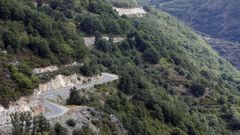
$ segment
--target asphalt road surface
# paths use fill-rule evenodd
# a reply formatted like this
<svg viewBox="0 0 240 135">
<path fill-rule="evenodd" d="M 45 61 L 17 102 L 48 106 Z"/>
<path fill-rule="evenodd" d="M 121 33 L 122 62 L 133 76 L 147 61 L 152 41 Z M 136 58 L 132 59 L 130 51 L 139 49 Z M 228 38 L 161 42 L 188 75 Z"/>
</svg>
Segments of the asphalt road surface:
<svg viewBox="0 0 240 135">
<path fill-rule="evenodd" d="M 59 96 L 69 96 L 71 87 L 67 87 L 63 88 L 56 90 L 42 93 L 42 94 L 44 101 L 44 105 L 46 109 L 46 113 L 45 111 L 44 116 L 48 119 L 49 119 L 53 118 L 58 117 L 64 114 L 68 111 L 68 108 L 65 107 L 61 105 L 59 105 L 50 101 L 52 99 L 54 99 L 58 97 Z M 101 78 L 100 80 L 86 83 L 84 84 L 73 86 L 76 87 L 78 89 L 84 89 L 94 87 L 95 85 L 102 84 L 113 81 L 118 79 L 120 78 L 116 75 L 111 74 L 107 73 L 102 73 Z"/>
</svg>

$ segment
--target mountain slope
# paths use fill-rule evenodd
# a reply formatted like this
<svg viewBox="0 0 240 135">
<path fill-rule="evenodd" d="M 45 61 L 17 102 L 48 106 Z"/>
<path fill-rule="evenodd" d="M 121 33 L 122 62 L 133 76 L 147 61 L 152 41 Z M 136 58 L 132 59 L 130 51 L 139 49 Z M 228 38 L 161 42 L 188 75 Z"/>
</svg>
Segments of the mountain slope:
<svg viewBox="0 0 240 135">
<path fill-rule="evenodd" d="M 236 0 L 232 0 L 228 1 L 224 0 L 148 0 L 150 1 L 143 0 L 139 0 L 148 4 L 156 6 L 159 9 L 167 12 L 177 17 L 187 23 L 198 31 L 208 34 L 213 37 L 216 38 L 232 41 L 240 41 L 239 38 L 240 34 L 239 29 L 239 22 L 240 18 L 239 13 L 239 8 L 240 2 Z"/>
<path fill-rule="evenodd" d="M 216 135 L 222 134 L 226 135 L 235 134 L 240 130 L 239 97 L 240 73 L 225 60 L 218 55 L 205 41 L 202 37 L 176 19 L 169 15 L 150 8 L 145 8 L 147 13 L 140 16 L 136 15 L 129 16 L 125 15 L 120 16 L 112 7 L 112 3 L 99 0 L 76 0 L 48 1 L 36 3 L 28 0 L 3 0 L 0 7 L 1 19 L 1 32 L 2 49 L 8 53 L 2 52 L 1 63 L 1 88 L 9 89 L 0 89 L 2 102 L 7 105 L 10 101 L 15 100 L 22 96 L 31 94 L 35 86 L 42 81 L 47 81 L 53 74 L 45 74 L 37 75 L 31 74 L 31 68 L 54 64 L 60 65 L 74 61 L 83 62 L 83 66 L 73 70 L 67 70 L 65 74 L 80 73 L 87 76 L 93 76 L 102 71 L 118 74 L 120 78 L 118 82 L 97 86 L 89 92 L 82 90 L 88 95 L 82 95 L 75 91 L 71 95 L 65 104 L 91 107 L 101 112 L 103 122 L 92 121 L 101 134 L 117 134 L 115 127 L 110 121 L 115 121 L 110 116 L 115 115 L 130 135 L 156 135 L 160 133 L 166 135 L 184 135 L 188 134 L 197 135 L 211 134 Z M 87 48 L 82 39 L 94 35 L 96 40 L 93 48 Z M 112 37 L 108 40 L 102 37 L 107 36 L 127 37 L 122 42 L 113 42 Z"/>
<path fill-rule="evenodd" d="M 220 111 L 222 107 L 229 103 L 234 94 L 238 95 L 238 89 L 237 89 L 239 74 L 230 64 L 217 55 L 203 39 L 189 28 L 180 23 L 175 19 L 163 13 L 157 13 L 157 11 L 152 11 L 142 18 L 132 18 L 137 30 L 128 35 L 128 42 L 130 46 L 124 48 L 120 47 L 125 45 L 118 44 L 120 51 L 115 49 L 100 53 L 98 49 L 93 51 L 98 55 L 94 59 L 97 63 L 101 63 L 106 67 L 115 72 L 121 76 L 120 82 L 118 88 L 122 92 L 116 91 L 107 101 L 107 105 L 103 106 L 109 111 L 114 113 L 122 119 L 125 128 L 132 134 L 157 134 L 160 132 L 163 134 L 173 134 L 176 132 L 184 134 L 207 134 L 210 132 L 213 134 L 231 134 L 228 129 L 236 124 L 231 123 L 236 115 L 232 109 L 238 107 L 230 103 L 230 108 L 225 112 Z M 213 127 L 207 124 L 214 119 L 217 121 Z M 230 119 L 224 117 L 230 113 Z M 201 93 L 202 88 L 207 91 Z M 154 60 L 160 58 L 160 62 Z M 166 122 L 173 126 L 166 125 Z M 149 125 L 156 125 L 154 128 Z M 153 117 L 158 120 L 152 120 Z M 231 87 L 227 87 L 230 83 Z M 219 111 L 221 113 L 213 113 Z M 191 123 L 189 126 L 187 123 Z"/>
<path fill-rule="evenodd" d="M 96 30 L 103 33 L 115 35 L 125 33 L 129 26 L 128 21 L 115 16 L 118 15 L 113 11 L 109 5 L 103 3 L 99 4 L 95 2 L 83 1 L 65 0 L 64 2 L 58 1 L 48 1 L 47 3 L 43 3 L 43 1 L 33 1 L 23 0 L 19 1 L 11 0 L 2 0 L 0 3 L 0 39 L 1 59 L 0 64 L 1 68 L 0 87 L 1 99 L 0 97 L 1 104 L 7 107 L 10 101 L 14 101 L 18 99 L 22 96 L 30 95 L 40 82 L 46 81 L 48 77 L 40 79 L 39 76 L 32 73 L 32 68 L 43 67 L 53 64 L 61 66 L 63 64 L 68 64 L 75 61 L 82 63 L 87 54 L 89 49 L 84 45 L 83 36 L 81 35 L 94 34 Z M 112 15 L 108 17 L 108 21 L 103 21 L 103 17 L 95 14 L 99 12 L 106 12 L 104 13 L 112 12 Z M 94 8 L 98 8 L 99 5 L 103 5 L 102 9 L 94 10 Z M 89 15 L 86 11 L 90 10 L 93 13 Z M 77 5 L 75 9 L 75 4 Z"/>
</svg>

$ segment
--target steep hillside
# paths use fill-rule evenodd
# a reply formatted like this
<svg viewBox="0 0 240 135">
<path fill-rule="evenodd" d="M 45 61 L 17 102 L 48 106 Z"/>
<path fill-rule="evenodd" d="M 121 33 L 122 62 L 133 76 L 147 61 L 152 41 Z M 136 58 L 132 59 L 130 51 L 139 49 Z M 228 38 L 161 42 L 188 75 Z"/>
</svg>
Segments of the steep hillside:
<svg viewBox="0 0 240 135">
<path fill-rule="evenodd" d="M 84 44 L 83 37 L 88 34 L 93 35 L 97 31 L 103 34 L 118 35 L 124 33 L 129 29 L 130 25 L 126 19 L 118 17 L 116 12 L 113 11 L 111 6 L 103 3 L 84 1 L 65 0 L 64 2 L 58 1 L 50 1 L 46 3 L 42 1 L 20 0 L 21 1 L 9 0 L 2 0 L 0 3 L 0 51 L 1 58 L 0 63 L 0 88 L 1 86 L 0 95 L 1 104 L 7 107 L 10 101 L 16 101 L 19 97 L 28 95 L 34 92 L 32 90 L 38 86 L 39 82 L 46 81 L 44 77 L 39 78 L 36 74 L 32 74 L 32 69 L 38 67 L 44 67 L 52 64 L 57 65 L 68 64 L 76 61 L 82 64 L 88 53 L 88 49 Z M 71 70 L 66 74 L 72 74 Z M 111 14 L 111 16 L 106 16 L 106 14 Z M 98 15 L 99 12 L 103 15 Z"/>
<path fill-rule="evenodd" d="M 1 77 L 0 82 L 0 103 L 7 107 L 10 101 L 17 100 L 20 96 L 30 95 L 40 82 L 46 82 L 58 73 L 70 75 L 75 73 L 87 76 L 93 76 L 103 72 L 109 72 L 119 75 L 119 81 L 97 86 L 89 90 L 81 90 L 71 89 L 71 93 L 65 104 L 82 109 L 61 116 L 61 123 L 68 126 L 71 132 L 74 128 L 73 135 L 84 134 L 107 134 L 154 135 L 162 134 L 167 135 L 203 135 L 211 133 L 211 135 L 225 135 L 238 134 L 240 127 L 239 100 L 240 91 L 240 73 L 229 63 L 218 55 L 205 41 L 202 37 L 176 19 L 169 15 L 150 8 L 144 8 L 145 12 L 140 16 L 136 14 L 128 15 L 119 13 L 113 8 L 115 0 L 84 0 L 42 1 L 34 2 L 30 0 L 0 0 L 0 30 L 2 48 L 0 66 Z M 32 134 L 31 132 L 38 134 L 70 134 L 59 123 L 52 127 L 47 124 L 41 124 L 37 122 L 45 122 L 43 118 L 36 119 L 35 124 L 24 116 L 14 121 L 13 134 Z M 32 68 L 47 66 L 54 64 L 60 66 L 74 62 L 83 63 L 82 66 L 51 73 L 37 74 L 32 74 Z M 84 43 L 84 37 L 95 37 L 94 45 L 87 47 Z M 127 37 L 117 42 L 112 37 Z M 127 8 L 136 6 L 131 5 L 119 6 Z M 63 123 L 69 117 L 77 119 L 75 120 L 70 119 Z M 22 120 L 26 118 L 27 124 Z M 111 37 L 107 39 L 103 37 Z M 40 125 L 48 125 L 43 127 Z"/>
<path fill-rule="evenodd" d="M 197 30 L 210 35 L 213 37 L 226 40 L 233 41 L 240 41 L 240 37 L 239 39 L 240 33 L 239 31 L 240 27 L 239 23 L 240 21 L 240 17 L 239 12 L 240 1 L 236 0 L 227 0 L 229 1 L 223 0 L 138 0 L 141 1 L 146 3 L 144 4 L 148 4 L 156 6 L 159 9 L 167 12 L 179 18 L 190 25 Z"/>
<path fill-rule="evenodd" d="M 229 102 L 238 93 L 238 78 L 239 73 L 229 64 L 215 53 L 205 42 L 200 36 L 194 33 L 188 28 L 171 17 L 165 14 L 153 12 L 142 18 L 132 18 L 136 25 L 136 31 L 128 35 L 128 42 L 129 46 L 125 49 L 118 45 L 121 52 L 115 50 L 103 51 L 103 53 L 95 52 L 98 56 L 94 58 L 97 63 L 101 63 L 106 67 L 115 72 L 121 76 L 120 82 L 118 88 L 121 92 L 118 91 L 107 100 L 107 104 L 104 108 L 115 114 L 122 119 L 125 128 L 132 134 L 157 134 L 160 132 L 164 134 L 207 134 L 210 132 L 213 134 L 232 134 L 227 129 L 238 130 L 233 123 L 236 114 L 232 113 L 235 107 L 238 108 L 238 105 L 234 105 Z M 230 104 L 231 107 L 226 110 L 226 112 L 222 110 L 225 105 Z M 209 125 L 213 119 L 215 122 L 214 126 Z M 230 113 L 230 119 L 226 117 Z M 149 125 L 155 125 L 153 128 Z M 234 99 L 238 99 L 237 95 Z"/>
</svg>

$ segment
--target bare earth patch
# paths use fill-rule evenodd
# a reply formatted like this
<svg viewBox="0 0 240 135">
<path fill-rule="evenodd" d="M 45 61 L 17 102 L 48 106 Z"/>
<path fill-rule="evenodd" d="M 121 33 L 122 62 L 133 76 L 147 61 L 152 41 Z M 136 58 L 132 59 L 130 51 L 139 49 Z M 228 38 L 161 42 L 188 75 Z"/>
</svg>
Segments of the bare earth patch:
<svg viewBox="0 0 240 135">
<path fill-rule="evenodd" d="M 100 132 L 100 128 L 106 119 L 108 119 L 116 130 L 117 133 L 122 135 L 126 135 L 127 133 L 125 129 L 123 127 L 121 123 L 117 118 L 117 117 L 113 115 L 109 115 L 105 114 L 102 112 L 98 111 L 93 108 L 86 106 L 68 106 L 69 110 L 65 115 L 55 118 L 51 119 L 51 123 L 53 124 L 58 122 L 59 123 L 60 123 L 67 129 L 69 134 L 73 133 L 71 132 L 77 129 L 81 129 L 83 126 L 87 126 L 93 130 L 96 134 L 99 134 Z M 70 119 L 72 119 L 75 121 L 76 125 L 73 127 L 68 126 L 66 122 L 67 121 Z"/>
<path fill-rule="evenodd" d="M 132 16 L 130 15 L 135 15 L 139 17 L 141 17 L 145 14 L 147 13 L 142 7 L 130 8 L 119 8 L 113 7 L 113 9 L 117 11 L 120 16 L 123 15 Z"/>
<path fill-rule="evenodd" d="M 84 37 L 84 44 L 89 47 L 92 47 L 95 43 L 95 37 L 91 36 L 93 37 Z M 114 43 L 117 43 L 122 41 L 126 39 L 125 37 L 119 36 L 114 36 L 116 37 L 112 37 Z M 108 40 L 111 38 L 107 36 L 103 36 L 102 38 Z"/>
<path fill-rule="evenodd" d="M 65 68 L 79 65 L 83 65 L 81 64 L 76 62 L 72 62 L 74 63 L 67 64 L 60 67 L 59 67 L 56 65 L 52 65 L 45 67 L 37 68 L 33 69 L 32 73 L 33 72 L 35 74 L 40 74 L 49 72 L 53 72 L 59 70 L 61 68 Z"/>
</svg>

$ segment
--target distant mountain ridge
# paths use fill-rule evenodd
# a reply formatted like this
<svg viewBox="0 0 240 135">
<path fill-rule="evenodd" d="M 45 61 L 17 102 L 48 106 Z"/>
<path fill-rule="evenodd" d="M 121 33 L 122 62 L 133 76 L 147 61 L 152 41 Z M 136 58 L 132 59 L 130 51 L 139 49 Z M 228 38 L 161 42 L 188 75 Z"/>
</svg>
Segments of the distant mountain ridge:
<svg viewBox="0 0 240 135">
<path fill-rule="evenodd" d="M 148 4 L 156 6 L 159 9 L 169 13 L 177 17 L 187 23 L 191 26 L 197 30 L 210 35 L 215 38 L 217 38 L 231 41 L 235 41 L 239 42 L 240 40 L 240 7 L 240 1 L 236 0 L 151 0 L 147 1 L 143 0 L 139 0 L 141 1 Z"/>
<path fill-rule="evenodd" d="M 238 69 L 240 69 L 240 43 L 236 42 L 224 41 L 224 40 L 208 37 L 204 37 L 205 40 L 216 50 L 219 54 L 220 55 L 230 62 L 230 63 Z"/>
</svg>

